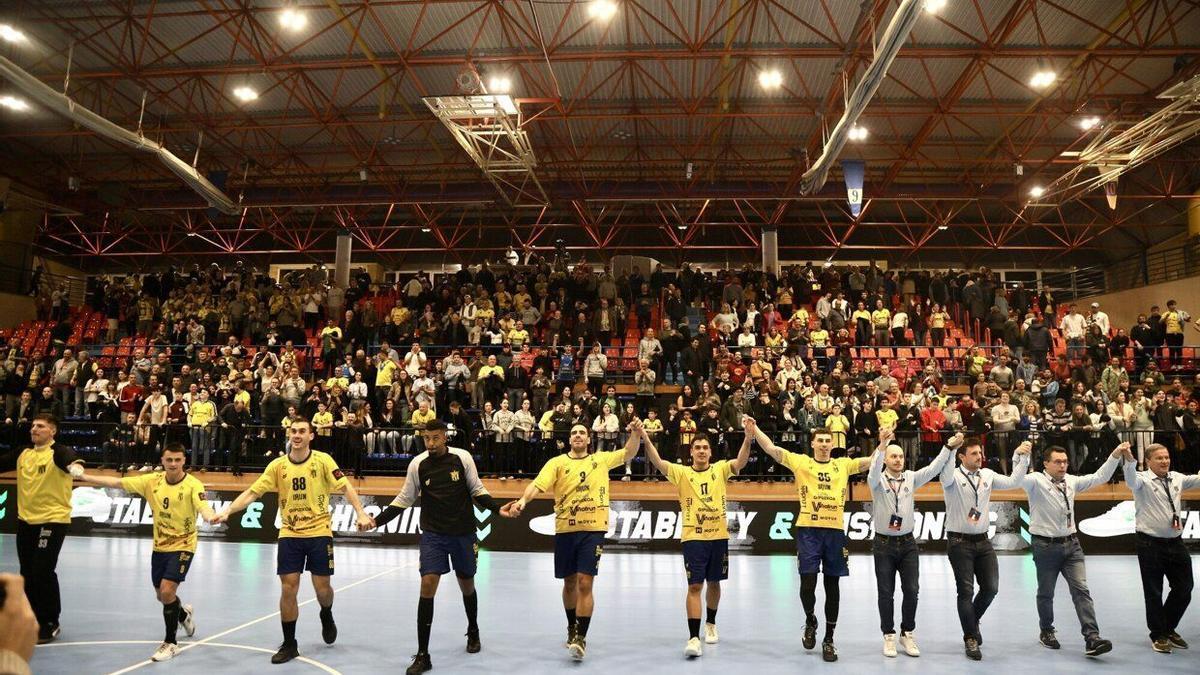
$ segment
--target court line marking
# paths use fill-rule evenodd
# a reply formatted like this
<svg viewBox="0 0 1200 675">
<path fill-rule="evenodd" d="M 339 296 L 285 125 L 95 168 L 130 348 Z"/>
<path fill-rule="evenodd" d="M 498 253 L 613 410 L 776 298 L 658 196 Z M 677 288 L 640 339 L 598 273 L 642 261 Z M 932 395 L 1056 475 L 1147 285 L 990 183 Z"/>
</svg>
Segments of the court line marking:
<svg viewBox="0 0 1200 675">
<path fill-rule="evenodd" d="M 52 643 L 39 646 L 38 650 L 50 647 L 90 646 L 117 645 L 156 645 L 161 643 L 157 641 L 145 640 L 115 640 L 111 641 L 87 641 Z M 261 647 L 237 644 L 208 642 L 204 643 L 196 642 L 184 642 L 185 648 L 192 646 L 216 647 L 241 649 L 273 654 L 272 650 Z M 311 665 L 331 675 L 342 675 L 339 671 L 323 663 L 304 656 L 299 656 L 294 660 Z"/>
<path fill-rule="evenodd" d="M 280 615 L 279 610 L 259 618 L 249 621 L 206 638 L 189 644 L 178 651 L 181 653 L 194 647 L 204 645 L 224 636 L 270 619 Z M 338 588 L 334 589 L 335 594 L 384 576 L 405 568 L 412 567 L 413 563 L 409 562 L 388 569 Z M 121 675 L 154 663 L 152 660 L 146 659 L 123 669 L 115 671 L 107 675 Z M 297 604 L 301 607 L 316 602 L 317 598 L 313 597 Z"/>
</svg>

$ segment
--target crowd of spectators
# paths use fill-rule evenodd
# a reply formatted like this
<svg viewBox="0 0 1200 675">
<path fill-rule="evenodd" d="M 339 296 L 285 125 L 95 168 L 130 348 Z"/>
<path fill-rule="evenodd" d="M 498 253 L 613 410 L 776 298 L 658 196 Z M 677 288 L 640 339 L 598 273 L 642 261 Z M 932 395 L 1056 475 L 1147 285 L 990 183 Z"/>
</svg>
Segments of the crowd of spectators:
<svg viewBox="0 0 1200 675">
<path fill-rule="evenodd" d="M 572 424 L 587 424 L 601 447 L 616 447 L 634 415 L 670 454 L 704 433 L 721 453 L 740 445 L 741 414 L 751 414 L 768 434 L 803 448 L 812 429 L 829 429 L 847 453 L 869 452 L 882 425 L 893 425 L 911 463 L 936 451 L 945 435 L 960 430 L 983 436 L 1001 469 L 1010 449 L 1025 438 L 1069 447 L 1073 471 L 1097 462 L 1123 436 L 1140 450 L 1153 441 L 1168 445 L 1184 469 L 1200 467 L 1200 397 L 1194 357 L 1185 359 L 1183 345 L 1191 318 L 1171 301 L 1143 316 L 1129 330 L 1112 326 L 1100 306 L 1059 308 L 1051 292 L 1001 283 L 991 270 L 931 272 L 813 265 L 790 267 L 778 276 L 752 268 L 702 272 L 685 263 L 679 271 L 632 269 L 616 277 L 609 268 L 536 261 L 528 266 L 488 265 L 444 275 L 417 274 L 388 285 L 359 273 L 345 289 L 330 285 L 324 267 L 293 271 L 277 282 L 242 265 L 91 280 L 84 305 L 104 316 L 100 345 L 71 345 L 72 323 L 89 312 L 70 309 L 67 290 L 49 286 L 38 303 L 52 340 L 43 353 L 27 353 L 14 338 L 0 368 L 5 397 L 5 423 L 15 439 L 36 412 L 102 428 L 102 463 L 149 471 L 158 444 L 177 439 L 189 445 L 196 468 L 240 467 L 284 451 L 283 427 L 295 418 L 309 419 L 317 429 L 318 444 L 358 471 L 372 468 L 372 459 L 408 456 L 420 451 L 419 429 L 436 416 L 450 424 L 455 444 L 476 452 L 486 473 L 504 477 L 532 472 L 558 448 Z M 626 479 L 644 472 L 631 464 Z"/>
</svg>

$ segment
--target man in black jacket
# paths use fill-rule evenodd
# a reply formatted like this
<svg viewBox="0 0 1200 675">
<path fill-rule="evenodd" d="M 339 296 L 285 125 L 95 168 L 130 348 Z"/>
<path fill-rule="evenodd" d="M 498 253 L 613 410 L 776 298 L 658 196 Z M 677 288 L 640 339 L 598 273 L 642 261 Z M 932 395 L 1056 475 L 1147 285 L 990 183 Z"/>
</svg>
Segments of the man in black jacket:
<svg viewBox="0 0 1200 675">
<path fill-rule="evenodd" d="M 220 423 L 221 447 L 225 452 L 233 475 L 240 475 L 240 463 L 242 452 L 242 447 L 245 436 L 245 428 L 251 417 L 242 400 L 236 399 L 223 407 L 218 414 Z"/>
</svg>

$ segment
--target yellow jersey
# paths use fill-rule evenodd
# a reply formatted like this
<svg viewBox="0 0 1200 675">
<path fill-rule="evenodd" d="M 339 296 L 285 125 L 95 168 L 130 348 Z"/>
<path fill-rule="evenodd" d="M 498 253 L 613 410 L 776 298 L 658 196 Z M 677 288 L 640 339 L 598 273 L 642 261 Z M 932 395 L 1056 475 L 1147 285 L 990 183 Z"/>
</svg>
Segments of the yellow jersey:
<svg viewBox="0 0 1200 675">
<path fill-rule="evenodd" d="M 829 338 L 829 335 L 827 331 L 823 329 L 819 329 L 811 332 L 809 336 L 812 346 L 819 348 L 827 347 Z"/>
<path fill-rule="evenodd" d="M 848 495 L 848 478 L 858 467 L 858 460 L 851 458 L 838 458 L 822 463 L 807 455 L 784 451 L 782 463 L 795 474 L 800 506 L 795 527 L 809 527 L 843 529 L 843 517 L 844 505 Z"/>
<path fill-rule="evenodd" d="M 342 490 L 348 482 L 334 460 L 327 453 L 311 450 L 309 458 L 297 464 L 287 455 L 277 458 L 270 463 L 250 488 L 253 492 L 260 495 L 270 492 L 278 492 L 281 524 L 279 538 L 332 537 L 329 498 L 331 493 Z"/>
<path fill-rule="evenodd" d="M 174 484 L 168 482 L 164 473 L 151 473 L 121 479 L 122 489 L 146 499 L 154 516 L 153 535 L 153 550 L 157 552 L 195 551 L 197 546 L 197 520 L 200 510 L 207 504 L 203 498 L 205 487 L 196 477 L 186 473 L 182 480 Z"/>
<path fill-rule="evenodd" d="M 72 477 L 63 468 L 75 460 L 72 451 L 52 446 L 28 448 L 21 452 L 17 461 L 17 506 L 18 518 L 28 524 L 36 525 L 50 523 L 67 524 L 71 522 Z M 56 462 L 56 452 L 64 453 Z"/>
<path fill-rule="evenodd" d="M 333 416 L 329 411 L 322 412 L 318 411 L 312 416 L 311 423 L 315 430 L 317 436 L 327 437 L 332 435 L 332 428 L 324 427 L 318 429 L 318 425 L 329 425 L 334 423 Z"/>
<path fill-rule="evenodd" d="M 730 461 L 722 460 L 712 464 L 702 472 L 690 466 L 674 463 L 668 463 L 667 481 L 678 487 L 680 505 L 683 521 L 682 541 L 709 541 L 729 538 L 726 512 L 726 494 L 727 480 L 737 472 Z"/>
<path fill-rule="evenodd" d="M 609 470 L 624 465 L 624 450 L 598 452 L 581 458 L 574 458 L 567 454 L 555 456 L 545 464 L 532 484 L 541 491 L 554 493 L 555 503 L 555 533 L 584 532 L 608 532 L 610 494 L 609 487 Z"/>
<path fill-rule="evenodd" d="M 1165 333 L 1172 334 L 1183 333 L 1183 320 L 1178 311 L 1167 311 L 1162 316 L 1162 322 L 1165 327 Z"/>
<path fill-rule="evenodd" d="M 898 414 L 895 410 L 889 409 L 880 409 L 875 412 L 878 424 L 880 428 L 895 428 L 898 422 Z"/>
<path fill-rule="evenodd" d="M 891 312 L 886 309 L 880 309 L 872 311 L 871 315 L 873 324 L 876 329 L 886 329 L 890 324 Z"/>
<path fill-rule="evenodd" d="M 935 312 L 930 314 L 930 328 L 945 328 L 947 318 L 947 314 L 943 312 Z"/>
<path fill-rule="evenodd" d="M 399 367 L 395 362 L 390 359 L 386 359 L 377 365 L 376 380 L 375 385 L 378 387 L 383 386 L 390 387 L 392 383 L 394 374 Z"/>
</svg>

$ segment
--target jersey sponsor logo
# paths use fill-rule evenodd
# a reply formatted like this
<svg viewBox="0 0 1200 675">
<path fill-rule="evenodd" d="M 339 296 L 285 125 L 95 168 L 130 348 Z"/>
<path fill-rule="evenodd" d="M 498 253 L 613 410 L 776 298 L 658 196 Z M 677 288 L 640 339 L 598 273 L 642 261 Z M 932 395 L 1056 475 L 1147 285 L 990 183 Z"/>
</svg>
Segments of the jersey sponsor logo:
<svg viewBox="0 0 1200 675">
<path fill-rule="evenodd" d="M 342 479 L 344 476 L 343 472 L 339 469 L 335 469 L 332 474 L 335 479 Z M 315 479 L 316 474 L 314 470 L 313 475 Z"/>
</svg>

